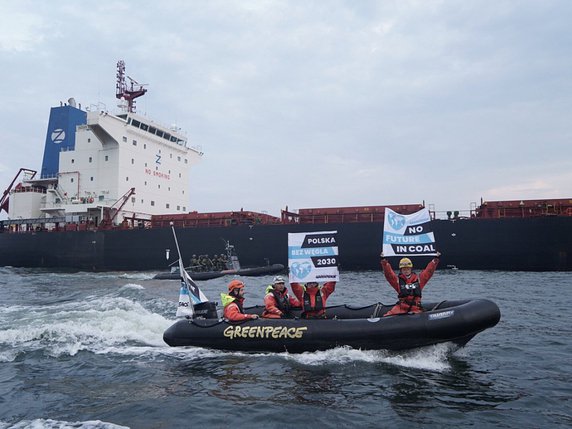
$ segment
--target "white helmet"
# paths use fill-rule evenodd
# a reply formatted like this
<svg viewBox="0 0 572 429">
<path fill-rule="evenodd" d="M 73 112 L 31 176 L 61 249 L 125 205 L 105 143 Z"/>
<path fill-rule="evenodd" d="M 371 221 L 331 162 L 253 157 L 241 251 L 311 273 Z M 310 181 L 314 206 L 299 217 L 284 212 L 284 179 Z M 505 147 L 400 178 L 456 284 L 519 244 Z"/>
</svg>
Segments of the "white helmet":
<svg viewBox="0 0 572 429">
<path fill-rule="evenodd" d="M 284 283 L 285 283 L 285 281 L 283 277 L 281 276 L 276 276 L 275 278 L 274 276 L 273 284 Z"/>
</svg>

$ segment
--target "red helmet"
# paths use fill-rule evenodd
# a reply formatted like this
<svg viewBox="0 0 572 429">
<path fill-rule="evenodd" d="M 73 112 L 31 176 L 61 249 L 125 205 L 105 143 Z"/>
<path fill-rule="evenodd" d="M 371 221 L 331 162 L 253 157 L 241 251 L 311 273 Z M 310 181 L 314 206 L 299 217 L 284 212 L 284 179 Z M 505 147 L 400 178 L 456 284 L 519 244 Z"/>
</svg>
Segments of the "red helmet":
<svg viewBox="0 0 572 429">
<path fill-rule="evenodd" d="M 228 288 L 229 292 L 231 292 L 236 289 L 240 289 L 245 287 L 243 286 L 245 286 L 243 282 L 239 280 L 233 280 L 228 284 Z"/>
</svg>

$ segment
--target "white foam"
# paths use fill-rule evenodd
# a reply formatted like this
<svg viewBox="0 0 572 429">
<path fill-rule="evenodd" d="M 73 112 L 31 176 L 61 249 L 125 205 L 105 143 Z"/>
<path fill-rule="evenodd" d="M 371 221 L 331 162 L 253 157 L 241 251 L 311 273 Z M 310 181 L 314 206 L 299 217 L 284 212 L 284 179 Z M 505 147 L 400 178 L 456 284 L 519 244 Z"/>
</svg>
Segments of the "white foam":
<svg viewBox="0 0 572 429">
<path fill-rule="evenodd" d="M 7 423 L 0 422 L 0 429 L 130 429 L 126 426 L 122 426 L 107 422 L 103 422 L 99 420 L 79 421 L 74 422 L 60 421 L 49 419 L 36 419 L 34 420 L 23 420 L 17 423 L 8 425 Z"/>
<path fill-rule="evenodd" d="M 299 355 L 293 354 L 284 354 L 285 358 L 305 365 L 314 366 L 321 366 L 327 364 L 342 365 L 354 362 L 376 363 L 380 363 L 412 368 L 441 372 L 449 370 L 450 366 L 448 362 L 448 357 L 453 347 L 447 343 L 433 346 L 398 353 L 380 350 L 372 351 L 357 350 L 345 347 L 342 347 L 329 350 L 311 353 L 304 353 Z"/>
<path fill-rule="evenodd" d="M 139 290 L 143 290 L 146 288 L 141 285 L 132 283 L 128 283 L 120 288 L 121 289 L 128 289 Z"/>
<path fill-rule="evenodd" d="M 132 273 L 123 273 L 118 275 L 119 278 L 129 279 L 142 280 L 150 280 L 154 278 L 154 276 L 158 273 L 154 272 L 153 273 L 145 272 L 134 272 Z"/>
<path fill-rule="evenodd" d="M 49 356 L 74 355 L 83 349 L 97 353 L 112 348 L 121 348 L 134 346 L 153 347 L 164 346 L 162 336 L 165 329 L 172 324 L 171 320 L 145 309 L 141 304 L 122 297 L 90 297 L 82 301 L 62 303 L 48 308 L 28 308 L 15 320 L 10 323 L 10 329 L 0 329 L 0 351 L 0 361 L 13 361 L 18 353 L 41 350 Z"/>
</svg>

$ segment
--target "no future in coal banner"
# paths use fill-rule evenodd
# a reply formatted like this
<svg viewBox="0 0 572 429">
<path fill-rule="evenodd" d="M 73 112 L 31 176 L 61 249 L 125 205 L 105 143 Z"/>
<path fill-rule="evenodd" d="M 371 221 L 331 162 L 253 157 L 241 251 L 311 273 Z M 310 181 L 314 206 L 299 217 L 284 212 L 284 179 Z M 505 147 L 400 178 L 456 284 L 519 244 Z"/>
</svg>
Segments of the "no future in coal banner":
<svg viewBox="0 0 572 429">
<path fill-rule="evenodd" d="M 431 220 L 429 210 L 425 208 L 415 213 L 408 215 L 402 215 L 386 207 L 385 212 L 384 228 L 382 245 L 384 256 L 411 256 L 432 255 L 436 255 L 435 238 L 430 225 Z"/>
<path fill-rule="evenodd" d="M 337 231 L 326 231 L 324 232 L 314 232 L 292 233 L 288 233 L 288 254 L 289 276 L 290 282 L 309 282 L 313 281 L 318 282 L 339 281 L 338 259 Z"/>
</svg>

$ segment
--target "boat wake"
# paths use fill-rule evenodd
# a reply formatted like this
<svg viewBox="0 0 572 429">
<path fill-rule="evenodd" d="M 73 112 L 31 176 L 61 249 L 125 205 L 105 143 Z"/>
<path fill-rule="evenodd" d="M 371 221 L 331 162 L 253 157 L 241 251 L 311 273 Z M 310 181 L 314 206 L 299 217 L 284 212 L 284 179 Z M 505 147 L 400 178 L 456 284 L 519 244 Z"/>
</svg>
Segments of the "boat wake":
<svg viewBox="0 0 572 429">
<path fill-rule="evenodd" d="M 452 369 L 448 359 L 459 347 L 451 343 L 444 343 L 410 351 L 392 352 L 381 350 L 359 350 L 346 347 L 340 347 L 324 351 L 308 352 L 300 354 L 282 353 L 254 353 L 223 351 L 196 347 L 174 348 L 150 348 L 146 350 L 142 348 L 130 349 L 124 347 L 123 351 L 127 353 L 157 353 L 171 356 L 184 361 L 197 361 L 228 357 L 239 357 L 245 360 L 278 359 L 287 361 L 292 364 L 313 367 L 331 367 L 363 363 L 376 365 L 380 364 L 438 372 L 446 372 Z"/>
<path fill-rule="evenodd" d="M 358 350 L 346 347 L 342 347 L 329 350 L 311 353 L 305 353 L 298 355 L 286 355 L 288 359 L 304 365 L 315 366 L 321 366 L 325 364 L 334 365 L 342 365 L 362 362 L 366 363 L 395 365 L 396 366 L 442 372 L 449 370 L 451 367 L 447 359 L 458 347 L 451 343 L 445 343 L 426 347 L 421 349 L 414 349 L 409 351 L 393 352 L 382 350 Z"/>
<path fill-rule="evenodd" d="M 163 346 L 162 333 L 173 321 L 145 308 L 142 304 L 121 296 L 105 296 L 101 297 L 89 296 L 82 301 L 62 302 L 41 307 L 13 306 L 3 309 L 3 315 L 0 319 L 0 362 L 9 362 L 14 360 L 20 355 L 37 352 L 53 357 L 68 355 L 72 356 L 81 351 L 89 351 L 95 353 L 107 353 L 128 348 L 143 348 Z M 138 285 L 127 285 L 123 287 L 132 292 L 138 290 Z"/>
<path fill-rule="evenodd" d="M 37 419 L 33 420 L 23 420 L 17 423 L 9 425 L 0 421 L 0 429 L 77 429 L 130 429 L 127 427 L 97 420 L 81 421 L 72 422 L 66 421 L 61 421 L 50 419 Z"/>
</svg>

